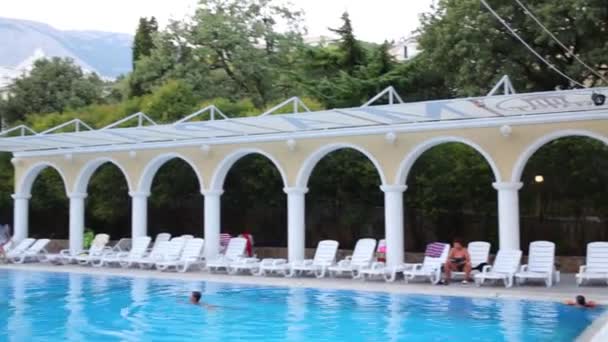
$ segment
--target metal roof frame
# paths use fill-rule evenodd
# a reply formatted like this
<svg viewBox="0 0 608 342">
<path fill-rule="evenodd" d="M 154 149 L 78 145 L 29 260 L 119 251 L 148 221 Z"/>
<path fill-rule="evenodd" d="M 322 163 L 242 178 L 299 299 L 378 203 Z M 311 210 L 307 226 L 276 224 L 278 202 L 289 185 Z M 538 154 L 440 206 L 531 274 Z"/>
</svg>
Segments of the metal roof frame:
<svg viewBox="0 0 608 342">
<path fill-rule="evenodd" d="M 210 105 L 169 124 L 158 124 L 143 112 L 135 113 L 99 129 L 95 129 L 79 119 L 73 119 L 39 133 L 23 124 L 0 132 L 0 151 L 32 154 L 72 150 L 95 149 L 99 151 L 117 148 L 140 148 L 144 145 L 165 146 L 195 143 L 211 144 L 229 139 L 243 141 L 265 139 L 296 134 L 300 136 L 352 131 L 371 132 L 380 127 L 402 127 L 407 124 L 408 130 L 427 127 L 430 122 L 458 122 L 460 127 L 473 127 L 475 122 L 497 121 L 534 115 L 549 118 L 577 113 L 608 116 L 608 108 L 595 106 L 591 100 L 591 93 L 602 93 L 608 96 L 608 88 L 579 89 L 516 94 L 508 77 L 504 76 L 487 96 L 480 97 L 404 103 L 393 87 L 388 87 L 359 107 L 312 111 L 297 97 L 291 97 L 257 116 L 233 118 L 226 115 L 214 105 Z M 275 111 L 292 104 L 292 113 L 276 115 Z M 374 104 L 384 98 L 388 98 L 388 104 Z M 496 94 L 501 89 L 505 94 Z M 72 132 L 64 132 L 71 127 Z"/>
</svg>

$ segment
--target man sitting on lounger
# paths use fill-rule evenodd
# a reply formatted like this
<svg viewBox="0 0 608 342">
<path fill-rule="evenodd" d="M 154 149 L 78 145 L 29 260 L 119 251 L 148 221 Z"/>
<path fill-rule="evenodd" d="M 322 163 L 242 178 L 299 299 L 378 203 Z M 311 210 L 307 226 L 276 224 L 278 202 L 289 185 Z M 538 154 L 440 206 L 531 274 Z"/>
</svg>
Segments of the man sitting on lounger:
<svg viewBox="0 0 608 342">
<path fill-rule="evenodd" d="M 467 248 L 465 248 L 461 239 L 456 238 L 453 241 L 452 247 L 449 253 L 447 262 L 444 266 L 445 278 L 444 282 L 447 284 L 451 280 L 451 271 L 465 272 L 465 278 L 462 283 L 467 284 L 470 280 L 470 275 L 472 268 L 470 256 Z"/>
</svg>

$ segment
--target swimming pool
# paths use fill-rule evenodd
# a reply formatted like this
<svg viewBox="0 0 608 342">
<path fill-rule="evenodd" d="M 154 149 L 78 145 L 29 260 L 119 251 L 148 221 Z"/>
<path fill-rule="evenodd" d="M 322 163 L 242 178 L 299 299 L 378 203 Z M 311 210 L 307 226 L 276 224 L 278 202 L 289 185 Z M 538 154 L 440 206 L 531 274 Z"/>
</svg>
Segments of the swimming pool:
<svg viewBox="0 0 608 342">
<path fill-rule="evenodd" d="M 481 299 L 455 297 L 390 294 L 367 292 L 252 286 L 219 283 L 182 281 L 75 274 L 0 270 L 0 341 L 64 341 L 250 341 L 254 340 L 273 341 L 440 341 L 451 340 L 488 341 L 572 341 L 604 310 L 582 310 L 551 302 Z M 211 310 L 185 303 L 191 290 L 203 291 L 203 300 L 218 307 Z"/>
</svg>

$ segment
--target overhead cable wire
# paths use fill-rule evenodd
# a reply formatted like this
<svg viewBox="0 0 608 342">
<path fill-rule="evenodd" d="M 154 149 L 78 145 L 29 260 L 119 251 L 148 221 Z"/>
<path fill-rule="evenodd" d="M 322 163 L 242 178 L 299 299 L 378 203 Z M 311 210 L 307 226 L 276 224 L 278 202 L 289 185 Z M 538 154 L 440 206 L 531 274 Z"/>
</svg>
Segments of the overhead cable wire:
<svg viewBox="0 0 608 342">
<path fill-rule="evenodd" d="M 499 15 L 494 10 L 485 0 L 480 0 L 481 2 L 488 10 L 493 16 L 497 18 L 500 23 L 534 55 L 551 69 L 566 79 L 575 84 L 583 88 L 587 88 L 588 87 L 572 78 L 560 70 L 552 63 L 547 60 L 530 46 L 520 35 L 516 33 L 514 29 L 510 27 L 508 23 Z"/>
<path fill-rule="evenodd" d="M 534 14 L 531 10 L 526 7 L 520 0 L 514 0 L 522 9 L 526 15 L 527 15 L 541 27 L 561 48 L 570 55 L 577 61 L 599 78 L 604 82 L 608 84 L 608 80 L 600 73 L 595 69 L 583 61 L 578 55 L 574 53 L 547 28 Z"/>
</svg>

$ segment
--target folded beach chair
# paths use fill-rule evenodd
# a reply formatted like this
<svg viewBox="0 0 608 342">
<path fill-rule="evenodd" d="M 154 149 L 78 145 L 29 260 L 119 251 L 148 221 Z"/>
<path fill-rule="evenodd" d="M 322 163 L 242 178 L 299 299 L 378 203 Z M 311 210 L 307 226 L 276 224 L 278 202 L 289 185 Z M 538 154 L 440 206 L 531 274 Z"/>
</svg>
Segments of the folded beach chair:
<svg viewBox="0 0 608 342">
<path fill-rule="evenodd" d="M 254 258 L 247 258 L 250 259 L 255 259 L 252 261 L 245 260 L 237 264 L 233 264 L 231 268 L 241 270 L 247 269 L 254 275 L 258 276 L 275 275 L 279 275 L 283 276 L 287 273 L 288 267 L 288 263 L 287 259 L 281 258 L 265 258 L 260 261 Z M 231 272 L 236 273 L 234 270 Z"/>
<path fill-rule="evenodd" d="M 139 261 L 139 266 L 144 269 L 149 268 L 153 268 L 160 262 L 170 262 L 175 261 L 179 259 L 185 244 L 187 240 L 181 237 L 172 238 L 168 243 L 167 247 L 164 251 L 164 253 L 158 255 L 155 259 L 151 259 L 147 261 Z"/>
<path fill-rule="evenodd" d="M 402 263 L 397 265 L 389 266 L 383 261 L 373 261 L 370 265 L 363 267 L 358 271 L 358 276 L 356 276 L 365 280 L 380 279 L 384 279 L 385 281 L 392 282 L 395 280 L 398 274 L 403 272 L 403 271 L 411 269 L 415 264 Z M 386 239 L 381 239 L 378 243 L 376 253 L 381 254 L 379 253 L 386 254 Z"/>
<path fill-rule="evenodd" d="M 481 241 L 473 241 L 468 244 L 467 249 L 469 253 L 471 260 L 471 266 L 474 268 L 479 266 L 483 264 L 487 264 L 488 262 L 491 245 L 490 243 Z M 452 278 L 460 278 L 465 276 L 465 272 L 460 272 L 452 271 L 451 274 Z"/>
<path fill-rule="evenodd" d="M 107 246 L 110 238 L 108 234 L 97 234 L 92 242 L 91 247 L 87 250 L 78 253 L 74 256 L 67 258 L 76 262 L 81 265 L 87 265 L 93 260 L 100 258 L 103 254 L 112 250 L 111 248 Z"/>
<path fill-rule="evenodd" d="M 163 260 L 163 255 L 166 253 L 170 246 L 171 241 L 160 241 L 159 243 L 155 244 L 151 251 L 147 254 L 139 258 L 132 258 L 127 261 L 123 261 L 121 264 L 121 267 L 126 268 L 133 266 L 137 266 L 141 268 L 144 268 L 150 265 L 154 265 L 155 263 Z"/>
<path fill-rule="evenodd" d="M 192 266 L 196 265 L 200 267 L 203 263 L 202 255 L 204 247 L 204 240 L 200 238 L 194 238 L 185 240 L 185 244 L 179 259 L 175 260 L 167 261 L 161 261 L 156 263 L 156 268 L 161 271 L 175 269 L 176 271 L 185 272 Z"/>
<path fill-rule="evenodd" d="M 498 280 L 502 280 L 506 288 L 512 287 L 514 276 L 520 266 L 522 254 L 521 250 L 507 250 L 503 249 L 498 251 L 493 266 L 488 265 L 484 266 L 481 273 L 474 274 L 475 285 L 479 286 L 483 285 L 486 280 L 490 280 L 494 282 Z"/>
<path fill-rule="evenodd" d="M 605 281 L 608 285 L 608 242 L 592 242 L 587 245 L 586 260 L 586 264 L 581 266 L 576 276 L 577 285 L 583 285 L 586 281 L 595 280 L 600 280 Z"/>
<path fill-rule="evenodd" d="M 528 260 L 528 264 L 521 266 L 520 271 L 515 274 L 516 283 L 520 285 L 524 284 L 527 279 L 537 279 L 544 280 L 547 287 L 551 287 L 556 276 L 555 269 L 555 245 L 553 242 L 545 241 L 535 241 L 530 243 Z"/>
<path fill-rule="evenodd" d="M 383 279 L 388 282 L 392 282 L 396 280 L 397 275 L 407 270 L 411 270 L 415 264 L 404 263 L 392 266 L 388 266 L 385 262 L 372 262 L 370 266 L 362 268 L 358 271 L 358 278 L 362 278 L 365 280 L 379 279 Z"/>
<path fill-rule="evenodd" d="M 348 256 L 344 259 L 339 261 L 336 265 L 330 266 L 328 269 L 331 276 L 341 276 L 344 272 L 350 275 L 354 278 L 360 278 L 359 270 L 363 268 L 369 267 L 374 259 L 374 255 L 376 247 L 376 239 L 366 238 L 357 240 L 352 256 Z"/>
<path fill-rule="evenodd" d="M 208 271 L 212 272 L 216 272 L 222 270 L 222 269 L 228 271 L 230 264 L 244 257 L 247 241 L 245 238 L 231 238 L 226 249 L 224 254 L 220 254 L 216 258 L 212 260 L 208 260 L 205 267 Z"/>
<path fill-rule="evenodd" d="M 248 272 L 254 275 L 261 275 L 260 268 L 262 265 L 266 266 L 269 261 L 276 260 L 282 260 L 284 265 L 286 263 L 286 259 L 280 259 L 266 258 L 261 260 L 255 257 L 242 257 L 230 263 L 227 269 L 227 274 L 237 274 L 240 272 Z"/>
<path fill-rule="evenodd" d="M 125 264 L 125 267 L 129 267 L 132 260 L 137 260 L 141 258 L 145 255 L 151 240 L 151 238 L 146 236 L 134 238 L 130 244 L 132 244 L 130 251 L 114 251 L 103 254 L 100 258 L 93 258 L 90 262 L 93 267 L 112 266 Z"/>
<path fill-rule="evenodd" d="M 15 256 L 9 258 L 9 261 L 16 263 L 24 263 L 30 261 L 40 261 L 43 257 L 47 253 L 46 248 L 50 241 L 49 239 L 39 239 L 34 242 L 30 247 L 21 253 Z"/>
<path fill-rule="evenodd" d="M 6 251 L 5 253 L 6 255 L 6 259 L 9 260 L 16 257 L 20 255 L 24 252 L 35 243 L 36 239 L 30 238 L 26 238 Z"/>
<path fill-rule="evenodd" d="M 442 266 L 446 263 L 449 253 L 450 245 L 448 244 L 436 242 L 428 245 L 425 254 L 422 264 L 414 264 L 411 269 L 403 271 L 404 279 L 406 283 L 418 277 L 422 277 L 428 279 L 433 284 L 437 284 L 441 279 Z"/>
<path fill-rule="evenodd" d="M 338 249 L 339 243 L 333 240 L 324 240 L 319 242 L 313 259 L 309 259 L 290 263 L 286 266 L 288 271 L 284 276 L 291 277 L 298 276 L 307 274 L 314 275 L 318 278 L 324 277 L 329 267 L 335 265 L 336 254 Z"/>
</svg>

